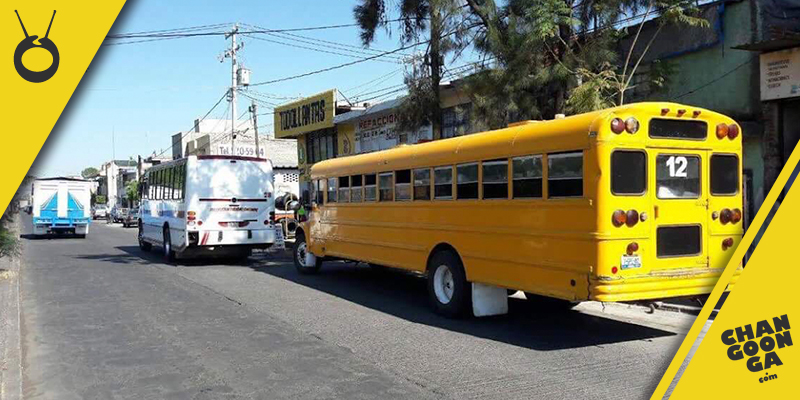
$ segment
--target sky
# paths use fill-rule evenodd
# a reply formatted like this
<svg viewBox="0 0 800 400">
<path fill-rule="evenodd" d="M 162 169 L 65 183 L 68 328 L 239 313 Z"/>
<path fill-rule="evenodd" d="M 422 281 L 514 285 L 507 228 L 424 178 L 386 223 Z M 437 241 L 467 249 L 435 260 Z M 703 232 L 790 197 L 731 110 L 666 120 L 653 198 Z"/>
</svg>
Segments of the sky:
<svg viewBox="0 0 800 400">
<path fill-rule="evenodd" d="M 202 117 L 224 94 L 231 82 L 231 65 L 228 59 L 221 63 L 218 58 L 231 43 L 221 36 L 201 36 L 114 46 L 102 46 L 48 140 L 43 157 L 36 162 L 33 172 L 37 176 L 77 175 L 86 167 L 97 167 L 110 159 L 128 159 L 168 151 L 172 135 L 192 128 L 195 119 Z M 235 23 L 256 25 L 263 28 L 278 29 L 336 25 L 354 23 L 352 10 L 357 0 L 251 1 L 221 1 L 199 0 L 191 1 L 129 0 L 110 33 L 115 34 L 221 24 L 231 27 Z M 251 82 L 261 82 L 299 74 L 352 61 L 356 58 L 304 49 L 297 46 L 313 47 L 297 40 L 304 40 L 319 45 L 321 40 L 356 46 L 361 46 L 357 26 L 333 29 L 292 32 L 312 39 L 278 38 L 261 34 L 256 36 L 291 44 L 285 45 L 244 37 L 245 46 L 238 54 L 243 65 L 252 70 Z M 402 64 L 390 62 L 369 61 L 332 71 L 255 88 L 261 95 L 287 98 L 310 95 L 337 87 L 349 98 L 403 83 Z M 390 35 L 381 30 L 371 48 L 390 51 L 401 46 L 397 29 Z M 225 117 L 229 102 L 223 101 L 208 118 Z M 251 100 L 240 96 L 238 104 L 239 115 L 245 111 Z M 259 116 L 259 125 L 271 123 L 271 115 Z M 260 104 L 259 113 L 268 112 L 268 105 Z M 394 93 L 380 100 L 389 100 L 402 93 Z M 260 128 L 260 132 L 271 131 L 269 126 Z M 274 99 L 275 104 L 290 100 Z M 337 49 L 323 48 L 332 52 L 341 52 Z M 458 60 L 454 65 L 466 63 Z"/>
</svg>

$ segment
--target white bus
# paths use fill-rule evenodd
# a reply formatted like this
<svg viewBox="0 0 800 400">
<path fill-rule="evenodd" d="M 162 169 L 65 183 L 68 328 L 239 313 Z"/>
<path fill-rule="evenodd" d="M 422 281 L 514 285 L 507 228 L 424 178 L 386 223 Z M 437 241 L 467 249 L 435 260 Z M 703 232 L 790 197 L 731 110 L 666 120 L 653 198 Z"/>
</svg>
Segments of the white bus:
<svg viewBox="0 0 800 400">
<path fill-rule="evenodd" d="M 265 159 L 233 156 L 190 156 L 185 158 L 153 166 L 145 174 L 140 185 L 141 196 L 138 239 L 140 248 L 147 251 L 155 245 L 162 247 L 166 261 L 195 256 L 219 256 L 245 258 L 249 256 L 253 248 L 268 248 L 275 243 L 273 180 L 271 162 Z"/>
</svg>

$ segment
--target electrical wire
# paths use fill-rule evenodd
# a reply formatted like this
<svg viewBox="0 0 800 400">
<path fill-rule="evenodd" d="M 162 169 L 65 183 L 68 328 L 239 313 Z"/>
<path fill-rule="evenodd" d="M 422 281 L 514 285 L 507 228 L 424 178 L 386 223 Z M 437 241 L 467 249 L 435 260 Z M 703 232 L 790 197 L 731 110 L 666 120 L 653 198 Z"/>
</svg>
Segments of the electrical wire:
<svg viewBox="0 0 800 400">
<path fill-rule="evenodd" d="M 289 47 L 305 49 L 318 52 L 349 57 L 354 58 L 360 58 L 361 56 L 352 54 L 348 54 L 326 50 L 317 48 L 309 47 L 297 44 L 288 43 L 270 39 L 264 38 L 259 37 L 248 34 L 244 34 L 243 36 L 256 40 L 266 42 L 283 45 Z M 401 62 L 399 59 L 395 61 L 384 60 L 380 59 L 376 59 L 373 61 L 384 62 L 394 64 Z"/>
<path fill-rule="evenodd" d="M 216 108 L 227 96 L 228 92 L 226 91 L 220 98 L 205 115 L 195 122 L 192 127 L 183 134 L 180 139 L 181 142 L 187 136 L 198 127 L 200 123 L 208 117 Z M 168 151 L 172 149 L 172 147 L 168 147 L 168 148 L 161 151 L 161 152 L 154 156 L 154 158 L 158 158 Z"/>
</svg>

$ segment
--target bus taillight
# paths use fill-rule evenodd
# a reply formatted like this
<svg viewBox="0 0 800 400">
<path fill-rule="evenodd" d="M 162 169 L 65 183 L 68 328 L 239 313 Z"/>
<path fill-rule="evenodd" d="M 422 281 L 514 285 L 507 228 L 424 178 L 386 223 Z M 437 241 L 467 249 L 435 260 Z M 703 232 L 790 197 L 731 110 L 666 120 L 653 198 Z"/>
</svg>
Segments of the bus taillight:
<svg viewBox="0 0 800 400">
<path fill-rule="evenodd" d="M 188 221 L 192 221 L 196 220 L 196 212 L 194 211 L 188 211 L 187 214 L 187 219 Z"/>
<path fill-rule="evenodd" d="M 619 227 L 625 224 L 627 220 L 627 216 L 624 210 L 615 210 L 612 216 L 612 220 L 613 224 L 617 227 Z"/>
<path fill-rule="evenodd" d="M 734 241 L 733 238 L 727 238 L 723 240 L 722 244 L 723 250 L 726 250 L 734 245 Z"/>
<path fill-rule="evenodd" d="M 634 242 L 632 242 L 628 244 L 626 250 L 627 255 L 632 255 L 639 250 L 639 246 L 638 243 Z"/>
<path fill-rule="evenodd" d="M 611 129 L 615 134 L 619 134 L 626 130 L 626 125 L 624 121 L 620 118 L 614 118 L 611 122 Z"/>
<path fill-rule="evenodd" d="M 276 220 L 275 219 L 275 213 L 274 211 L 270 211 L 268 220 L 264 221 L 266 225 L 268 221 L 269 224 L 274 224 Z"/>
<path fill-rule="evenodd" d="M 733 219 L 733 214 L 734 214 L 730 209 L 724 208 L 720 213 L 719 219 L 722 224 L 726 224 L 732 221 Z"/>
<path fill-rule="evenodd" d="M 732 140 L 736 138 L 739 134 L 739 129 L 738 125 L 734 124 L 732 124 L 728 127 L 728 131 L 727 134 L 728 138 Z"/>
<path fill-rule="evenodd" d="M 631 117 L 625 120 L 625 129 L 628 133 L 632 134 L 636 133 L 639 129 L 639 122 L 635 118 Z"/>
<path fill-rule="evenodd" d="M 716 126 L 716 135 L 718 139 L 722 139 L 728 136 L 728 133 L 729 127 L 727 124 L 721 123 Z"/>
<path fill-rule="evenodd" d="M 742 218 L 742 214 L 741 210 L 737 208 L 737 209 L 732 210 L 732 215 L 731 222 L 735 223 L 734 224 L 739 222 Z"/>
<path fill-rule="evenodd" d="M 630 227 L 634 226 L 639 220 L 639 215 L 637 211 L 635 210 L 629 210 L 626 215 L 626 224 Z"/>
</svg>

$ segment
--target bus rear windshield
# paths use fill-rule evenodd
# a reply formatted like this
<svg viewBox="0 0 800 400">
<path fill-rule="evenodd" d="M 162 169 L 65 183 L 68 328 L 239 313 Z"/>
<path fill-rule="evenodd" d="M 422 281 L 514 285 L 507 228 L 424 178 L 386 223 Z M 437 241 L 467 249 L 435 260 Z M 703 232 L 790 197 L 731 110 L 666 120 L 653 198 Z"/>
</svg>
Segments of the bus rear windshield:
<svg viewBox="0 0 800 400">
<path fill-rule="evenodd" d="M 702 121 L 675 120 L 669 119 L 662 119 L 654 118 L 649 123 L 649 133 L 650 137 L 657 138 L 683 139 L 696 140 L 706 139 L 708 130 L 706 122 Z"/>
</svg>

